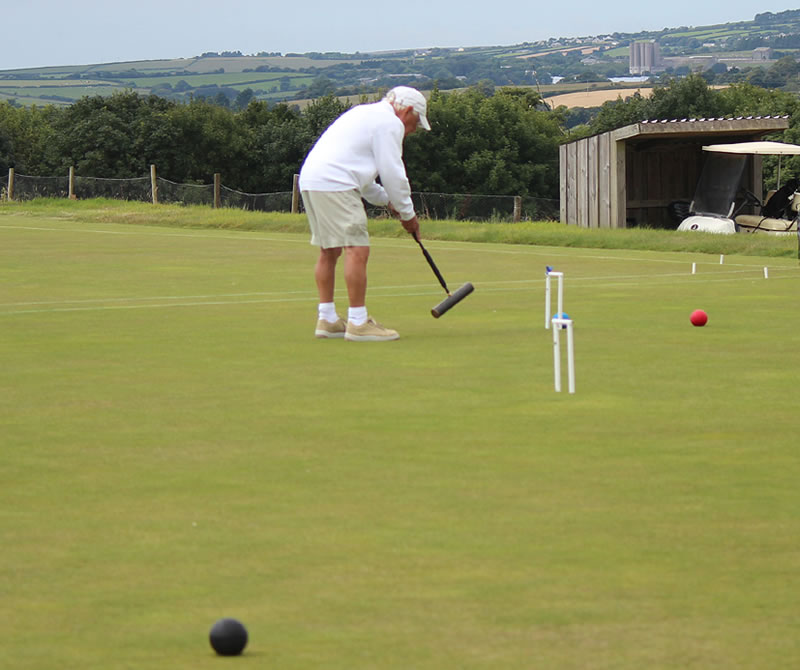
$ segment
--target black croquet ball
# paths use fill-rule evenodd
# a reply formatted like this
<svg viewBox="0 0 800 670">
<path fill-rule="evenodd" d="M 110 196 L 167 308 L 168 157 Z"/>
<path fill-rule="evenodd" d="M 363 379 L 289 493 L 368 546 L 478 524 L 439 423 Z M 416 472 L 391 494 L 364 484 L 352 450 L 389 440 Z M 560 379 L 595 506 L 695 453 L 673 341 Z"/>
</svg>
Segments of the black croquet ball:
<svg viewBox="0 0 800 670">
<path fill-rule="evenodd" d="M 232 618 L 224 618 L 217 621 L 212 627 L 209 634 L 210 644 L 217 654 L 224 656 L 235 656 L 241 654 L 247 644 L 248 638 L 248 634 L 244 625 L 236 619 Z"/>
</svg>

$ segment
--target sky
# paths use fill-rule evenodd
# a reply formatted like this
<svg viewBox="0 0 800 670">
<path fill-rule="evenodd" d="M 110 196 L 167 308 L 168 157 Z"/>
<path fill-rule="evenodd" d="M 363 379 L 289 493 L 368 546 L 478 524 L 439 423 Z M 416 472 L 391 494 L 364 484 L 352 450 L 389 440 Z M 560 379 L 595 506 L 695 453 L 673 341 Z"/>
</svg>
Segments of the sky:
<svg viewBox="0 0 800 670">
<path fill-rule="evenodd" d="M 417 48 L 509 45 L 561 37 L 575 37 L 752 20 L 756 13 L 783 11 L 792 7 L 769 2 L 754 9 L 753 0 L 674 0 L 670 2 L 640 3 L 647 11 L 631 9 L 632 3 L 599 2 L 595 0 L 571 0 L 563 4 L 525 0 L 477 1 L 473 7 L 464 0 L 399 0 L 395 2 L 356 0 L 258 0 L 191 0 L 138 0 L 124 3 L 111 0 L 27 0 L 0 3 L 0 69 L 90 64 L 172 58 L 191 58 L 205 52 L 240 51 L 245 55 L 263 52 L 299 53 L 336 51 L 348 53 Z"/>
</svg>

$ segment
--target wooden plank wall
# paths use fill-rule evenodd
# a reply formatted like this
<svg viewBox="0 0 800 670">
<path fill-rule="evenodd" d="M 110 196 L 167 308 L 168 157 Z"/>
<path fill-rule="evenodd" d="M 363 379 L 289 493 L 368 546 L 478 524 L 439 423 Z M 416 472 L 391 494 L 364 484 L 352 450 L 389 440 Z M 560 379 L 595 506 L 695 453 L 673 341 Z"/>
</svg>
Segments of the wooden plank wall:
<svg viewBox="0 0 800 670">
<path fill-rule="evenodd" d="M 610 162 L 611 158 L 611 137 L 606 133 L 580 140 L 561 147 L 560 154 L 560 177 L 561 221 L 568 224 L 592 228 L 601 228 L 615 227 L 612 223 L 612 183 Z"/>
<path fill-rule="evenodd" d="M 611 188 L 612 187 L 611 172 L 611 138 L 609 132 L 598 136 L 598 184 L 597 189 L 598 211 L 598 226 L 602 228 L 607 228 L 612 227 Z"/>
</svg>

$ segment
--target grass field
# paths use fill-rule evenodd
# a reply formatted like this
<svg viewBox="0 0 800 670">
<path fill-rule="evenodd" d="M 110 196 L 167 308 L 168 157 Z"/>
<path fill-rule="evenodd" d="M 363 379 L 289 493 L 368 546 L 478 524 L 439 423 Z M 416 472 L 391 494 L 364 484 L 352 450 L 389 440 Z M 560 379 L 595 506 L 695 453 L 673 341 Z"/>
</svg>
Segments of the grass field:
<svg viewBox="0 0 800 670">
<path fill-rule="evenodd" d="M 796 583 L 800 552 L 796 387 L 800 363 L 797 258 L 778 251 L 776 256 L 687 252 L 567 247 L 442 239 L 444 224 L 422 224 L 429 249 L 452 288 L 472 280 L 476 293 L 438 321 L 428 311 L 444 296 L 414 243 L 400 235 L 373 238 L 368 307 L 377 319 L 401 332 L 399 342 L 363 344 L 315 340 L 314 248 L 284 218 L 204 209 L 69 203 L 0 206 L 0 540 L 2 550 L 0 667 L 30 670 L 197 669 L 221 667 L 206 641 L 209 627 L 221 616 L 235 616 L 249 627 L 250 645 L 236 666 L 255 668 L 353 668 L 765 669 L 800 666 L 800 625 Z M 575 319 L 577 394 L 553 392 L 552 340 L 543 317 L 544 265 L 565 271 L 566 311 Z M 693 329 L 688 316 L 697 307 L 709 312 L 709 326 Z M 480 225 L 452 229 L 479 238 Z M 375 222 L 378 233 L 396 224 Z"/>
<path fill-rule="evenodd" d="M 646 87 L 629 88 L 621 89 L 595 90 L 586 90 L 552 96 L 544 99 L 553 108 L 564 105 L 569 108 L 576 107 L 601 107 L 605 102 L 617 100 L 619 98 L 624 100 L 638 93 L 643 97 L 649 97 L 652 93 L 652 87 Z"/>
<path fill-rule="evenodd" d="M 133 88 L 144 95 L 160 84 L 186 82 L 195 88 L 216 84 L 242 90 L 249 87 L 256 89 L 269 89 L 283 78 L 288 77 L 295 92 L 312 81 L 314 77 L 296 72 L 243 72 L 244 69 L 254 69 L 260 66 L 275 66 L 292 69 L 312 67 L 326 67 L 342 62 L 358 64 L 359 60 L 335 61 L 297 57 L 264 57 L 200 58 L 134 62 L 89 66 L 0 71 L 0 100 L 12 99 L 20 104 L 55 105 L 69 104 L 84 96 L 107 95 Z M 77 70 L 90 77 L 102 72 L 114 73 L 115 78 L 77 80 L 72 78 Z M 153 73 L 152 77 L 126 77 L 126 71 L 136 70 L 140 73 Z M 14 74 L 13 78 L 3 80 L 8 74 Z M 27 74 L 29 79 L 17 78 Z"/>
</svg>

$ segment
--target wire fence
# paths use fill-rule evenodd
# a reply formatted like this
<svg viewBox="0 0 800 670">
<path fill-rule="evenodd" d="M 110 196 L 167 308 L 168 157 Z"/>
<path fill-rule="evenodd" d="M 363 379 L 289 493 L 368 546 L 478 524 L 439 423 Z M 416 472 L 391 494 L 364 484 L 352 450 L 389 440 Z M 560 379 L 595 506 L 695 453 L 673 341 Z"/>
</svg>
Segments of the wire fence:
<svg viewBox="0 0 800 670">
<path fill-rule="evenodd" d="M 11 189 L 13 200 L 22 201 L 38 198 L 74 198 L 78 199 L 107 198 L 134 201 L 233 208 L 250 211 L 275 212 L 303 211 L 302 201 L 294 191 L 263 193 L 245 193 L 225 186 L 218 182 L 210 184 L 193 184 L 177 183 L 157 176 L 123 179 L 73 176 L 31 176 L 11 173 L 0 177 L 0 197 L 6 199 Z M 559 200 L 519 196 L 431 193 L 427 192 L 412 192 L 411 197 L 420 218 L 468 221 L 500 222 L 560 220 Z M 372 206 L 366 203 L 368 215 L 377 218 L 389 216 L 385 208 Z M 155 199 L 153 192 L 154 183 L 156 191 Z"/>
</svg>

